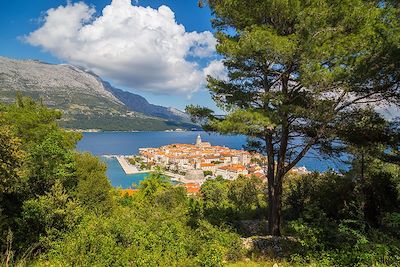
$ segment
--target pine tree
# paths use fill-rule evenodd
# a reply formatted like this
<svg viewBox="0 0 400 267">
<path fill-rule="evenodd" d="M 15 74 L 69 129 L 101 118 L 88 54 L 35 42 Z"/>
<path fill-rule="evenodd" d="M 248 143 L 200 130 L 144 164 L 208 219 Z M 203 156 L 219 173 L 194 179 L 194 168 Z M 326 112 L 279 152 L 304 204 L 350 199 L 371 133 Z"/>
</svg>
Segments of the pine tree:
<svg viewBox="0 0 400 267">
<path fill-rule="evenodd" d="M 226 134 L 243 134 L 249 137 L 249 147 L 266 155 L 265 170 L 268 182 L 268 204 L 269 232 L 274 235 L 281 235 L 281 213 L 282 183 L 286 174 L 311 150 L 333 155 L 341 150 L 343 133 L 340 126 L 343 120 L 358 120 L 365 110 L 380 104 L 397 104 L 399 98 L 400 58 L 400 43 L 399 8 L 389 1 L 339 0 L 209 0 L 208 4 L 215 18 L 212 22 L 218 41 L 217 49 L 227 70 L 227 78 L 208 77 L 208 87 L 214 100 L 228 115 L 222 117 L 215 115 L 210 109 L 193 106 L 186 107 L 193 119 L 201 123 L 205 130 L 215 131 Z"/>
</svg>

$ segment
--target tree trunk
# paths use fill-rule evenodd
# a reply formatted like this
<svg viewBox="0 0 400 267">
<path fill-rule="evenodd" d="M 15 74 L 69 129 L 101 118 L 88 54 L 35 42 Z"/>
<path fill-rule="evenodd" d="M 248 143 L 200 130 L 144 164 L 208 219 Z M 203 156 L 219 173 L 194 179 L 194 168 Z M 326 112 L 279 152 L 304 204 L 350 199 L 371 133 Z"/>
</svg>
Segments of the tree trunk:
<svg viewBox="0 0 400 267">
<path fill-rule="evenodd" d="M 282 180 L 284 171 L 281 165 L 275 165 L 275 152 L 272 143 L 272 136 L 268 136 L 266 139 L 267 143 L 268 171 L 267 169 L 268 192 L 268 233 L 274 236 L 281 236 L 281 217 L 282 195 Z"/>
<path fill-rule="evenodd" d="M 274 196 L 274 192 L 273 181 L 267 174 L 268 186 L 268 190 L 267 194 L 268 198 L 268 233 L 271 234 L 272 234 L 272 223 L 271 223 L 273 220 L 273 210 Z"/>
<path fill-rule="evenodd" d="M 276 232 L 274 225 L 276 225 L 277 211 L 275 196 L 276 196 L 275 175 L 275 162 L 274 149 L 272 143 L 272 135 L 267 135 L 266 139 L 267 151 L 267 167 L 268 195 L 268 233 L 272 235 Z"/>
<path fill-rule="evenodd" d="M 276 176 L 275 179 L 275 183 L 271 186 L 272 188 L 272 194 L 269 198 L 270 202 L 268 203 L 270 208 L 270 211 L 268 220 L 269 230 L 269 234 L 273 235 L 274 236 L 281 236 L 281 219 L 282 197 L 282 180 L 280 176 Z"/>
<path fill-rule="evenodd" d="M 279 150 L 277 154 L 277 159 L 276 170 L 275 168 L 271 171 L 274 176 L 273 183 L 271 184 L 272 190 L 272 194 L 269 198 L 270 211 L 268 221 L 269 219 L 269 233 L 274 236 L 281 236 L 281 221 L 282 199 L 282 186 L 283 178 L 285 174 L 285 163 L 288 143 L 289 135 L 289 125 L 288 116 L 287 112 L 283 112 L 282 117 L 283 117 L 282 122 L 282 131 L 280 139 L 280 145 Z M 282 92 L 284 95 L 286 100 L 288 100 L 288 88 L 289 74 L 284 74 L 286 75 L 282 75 Z M 275 152 L 272 145 L 272 152 Z M 269 156 L 268 159 L 270 162 L 271 158 Z M 272 139 L 270 142 L 272 143 Z M 273 156 L 272 160 L 274 160 Z"/>
<path fill-rule="evenodd" d="M 271 207 L 271 212 L 269 220 L 269 233 L 274 236 L 280 236 L 281 234 L 281 208 L 282 204 L 281 201 L 282 195 L 278 187 L 274 187 L 274 194 L 272 202 L 270 203 Z"/>
</svg>

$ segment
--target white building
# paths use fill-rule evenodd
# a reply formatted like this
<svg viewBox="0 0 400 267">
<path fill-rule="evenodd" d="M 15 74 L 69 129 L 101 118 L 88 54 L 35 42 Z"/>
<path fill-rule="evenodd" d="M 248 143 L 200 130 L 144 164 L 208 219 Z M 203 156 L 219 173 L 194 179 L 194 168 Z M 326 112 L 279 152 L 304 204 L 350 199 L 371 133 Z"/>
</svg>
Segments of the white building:
<svg viewBox="0 0 400 267">
<path fill-rule="evenodd" d="M 220 175 L 221 176 L 225 179 L 231 180 L 235 180 L 240 175 L 246 175 L 249 173 L 248 172 L 245 166 L 240 164 L 231 164 L 233 165 L 222 166 L 217 168 L 215 175 L 218 176 Z"/>
</svg>

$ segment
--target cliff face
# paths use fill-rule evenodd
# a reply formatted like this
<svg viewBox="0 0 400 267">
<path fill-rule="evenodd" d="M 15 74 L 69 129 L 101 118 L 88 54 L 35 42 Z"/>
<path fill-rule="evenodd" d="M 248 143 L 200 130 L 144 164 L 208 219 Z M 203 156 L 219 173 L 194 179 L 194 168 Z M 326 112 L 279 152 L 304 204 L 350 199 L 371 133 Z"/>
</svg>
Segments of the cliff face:
<svg viewBox="0 0 400 267">
<path fill-rule="evenodd" d="M 41 99 L 48 106 L 62 110 L 64 114 L 61 125 L 68 128 L 77 128 L 84 129 L 93 128 L 107 130 L 162 130 L 180 128 L 189 128 L 194 127 L 188 121 L 187 115 L 173 112 L 168 108 L 150 104 L 144 97 L 114 88 L 95 74 L 75 66 L 63 64 L 50 64 L 32 60 L 16 60 L 0 57 L 0 101 L 8 103 L 13 102 L 17 91 L 36 99 Z"/>
</svg>

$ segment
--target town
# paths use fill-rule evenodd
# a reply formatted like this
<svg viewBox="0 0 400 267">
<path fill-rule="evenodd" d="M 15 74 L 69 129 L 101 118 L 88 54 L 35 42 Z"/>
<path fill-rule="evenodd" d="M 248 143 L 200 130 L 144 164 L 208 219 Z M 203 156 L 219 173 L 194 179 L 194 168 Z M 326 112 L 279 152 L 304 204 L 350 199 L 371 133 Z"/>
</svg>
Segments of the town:
<svg viewBox="0 0 400 267">
<path fill-rule="evenodd" d="M 179 181 L 196 183 L 201 184 L 208 178 L 214 178 L 220 176 L 225 179 L 230 180 L 235 180 L 241 175 L 250 177 L 255 176 L 265 181 L 265 174 L 263 169 L 259 163 L 263 158 L 262 154 L 253 153 L 243 150 L 237 150 L 222 146 L 213 146 L 208 142 L 203 142 L 200 135 L 198 135 L 195 144 L 172 144 L 156 148 L 143 148 L 139 149 L 141 167 L 146 166 L 150 168 L 154 166 L 159 166 L 166 170 L 171 177 L 177 177 Z M 294 169 L 297 172 L 307 172 L 306 168 L 303 167 Z"/>
</svg>

